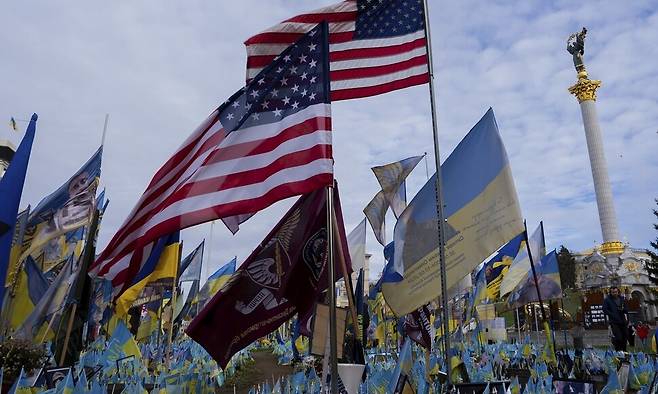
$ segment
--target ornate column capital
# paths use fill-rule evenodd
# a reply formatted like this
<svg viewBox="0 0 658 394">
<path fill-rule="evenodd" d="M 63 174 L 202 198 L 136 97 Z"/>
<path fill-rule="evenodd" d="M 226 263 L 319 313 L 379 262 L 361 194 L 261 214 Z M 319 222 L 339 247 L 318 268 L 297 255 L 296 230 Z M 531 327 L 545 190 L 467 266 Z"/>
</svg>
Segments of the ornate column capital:
<svg viewBox="0 0 658 394">
<path fill-rule="evenodd" d="M 578 73 L 579 78 L 578 82 L 569 88 L 569 92 L 575 96 L 578 100 L 580 102 L 591 100 L 592 101 L 596 101 L 596 91 L 601 85 L 601 80 L 590 80 L 587 75 L 587 72 L 583 70 Z"/>
</svg>

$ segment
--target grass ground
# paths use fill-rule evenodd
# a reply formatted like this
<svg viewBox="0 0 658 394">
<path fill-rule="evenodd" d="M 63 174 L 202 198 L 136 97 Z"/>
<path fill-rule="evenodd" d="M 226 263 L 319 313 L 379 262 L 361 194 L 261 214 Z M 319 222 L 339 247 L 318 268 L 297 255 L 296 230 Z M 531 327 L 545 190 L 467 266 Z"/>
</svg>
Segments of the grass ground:
<svg viewBox="0 0 658 394">
<path fill-rule="evenodd" d="M 273 355 L 269 349 L 265 349 L 251 352 L 254 360 L 241 368 L 236 374 L 226 381 L 224 386 L 216 392 L 226 394 L 230 394 L 234 392 L 234 386 L 236 394 L 248 393 L 249 389 L 253 386 L 259 384 L 264 384 L 267 380 L 272 388 L 274 382 L 280 377 L 289 375 L 293 373 L 293 368 L 290 366 L 283 366 L 278 364 L 276 356 Z"/>
</svg>

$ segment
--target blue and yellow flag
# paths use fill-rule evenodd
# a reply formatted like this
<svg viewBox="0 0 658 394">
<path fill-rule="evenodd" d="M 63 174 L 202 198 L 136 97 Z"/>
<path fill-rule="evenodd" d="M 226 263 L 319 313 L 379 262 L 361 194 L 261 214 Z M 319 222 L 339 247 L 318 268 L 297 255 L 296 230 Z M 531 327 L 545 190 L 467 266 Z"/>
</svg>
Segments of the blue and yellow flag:
<svg viewBox="0 0 658 394">
<path fill-rule="evenodd" d="M 519 252 L 520 248 L 525 248 L 525 234 L 523 231 L 502 247 L 495 256 L 486 262 L 483 268 L 486 282 L 486 297 L 493 302 L 497 300 L 500 294 L 500 286 L 510 267 L 512 262 Z"/>
<path fill-rule="evenodd" d="M 449 288 L 458 283 L 489 255 L 523 231 L 523 223 L 509 161 L 491 108 L 463 139 L 441 166 L 445 222 L 443 226 L 445 243 L 447 284 Z M 387 303 L 396 315 L 405 315 L 436 298 L 442 293 L 436 281 L 426 279 L 440 276 L 438 257 L 438 225 L 436 205 L 436 174 L 420 190 L 397 221 L 394 232 L 395 251 L 394 256 L 395 264 L 404 267 L 404 279 L 396 283 L 384 283 L 382 287 Z"/>
<path fill-rule="evenodd" d="M 388 393 L 403 392 L 406 378 L 410 372 L 412 367 L 412 356 L 411 341 L 407 336 L 401 348 L 397 363 L 390 380 L 388 389 Z"/>
<path fill-rule="evenodd" d="M 28 208 L 18 213 L 14 230 L 13 238 L 11 244 L 6 281 L 6 286 L 13 289 L 17 285 L 16 280 L 20 270 L 20 263 L 19 259 L 21 252 L 24 235 L 30 210 L 30 206 L 26 207 Z"/>
<path fill-rule="evenodd" d="M 26 249 L 21 256 L 21 260 L 34 253 L 38 253 L 44 245 L 53 239 L 79 228 L 90 224 L 95 209 L 96 197 L 96 192 L 101 170 L 102 148 L 101 146 L 88 161 L 67 181 L 54 192 L 42 199 L 37 206 L 31 212 L 29 217 L 24 241 Z"/>
<path fill-rule="evenodd" d="M 55 279 L 50 285 L 33 310 L 20 327 L 15 335 L 18 337 L 29 339 L 37 339 L 39 343 L 46 339 L 51 339 L 54 334 L 53 329 L 59 326 L 59 319 L 61 319 L 62 309 L 68 304 L 72 287 L 76 281 L 79 271 L 79 267 L 71 256 L 64 265 Z M 51 319 L 53 320 L 49 330 L 47 326 Z"/>
<path fill-rule="evenodd" d="M 531 271 L 530 256 L 531 256 L 536 265 L 546 254 L 546 250 L 543 229 L 543 223 L 541 223 L 534 232 L 528 238 L 527 242 L 523 242 L 519 251 L 504 277 L 500 286 L 500 295 L 504 296 L 510 293 L 525 277 Z"/>
<path fill-rule="evenodd" d="M 12 331 L 17 329 L 33 311 L 48 289 L 49 284 L 39 268 L 31 257 L 25 261 L 23 269 L 20 271 L 15 288 L 14 296 L 9 301 L 11 304 L 11 316 L 9 316 L 9 325 Z"/>
<path fill-rule="evenodd" d="M 160 238 L 152 249 L 150 254 L 146 262 L 132 282 L 130 287 L 121 294 L 116 301 L 116 313 L 119 317 L 125 315 L 147 285 L 163 279 L 167 279 L 176 280 L 180 258 L 180 245 L 179 240 L 180 232 L 176 231 L 170 235 Z"/>
<path fill-rule="evenodd" d="M 121 358 L 129 356 L 133 356 L 139 360 L 141 357 L 141 352 L 131 333 L 123 321 L 119 320 L 109 341 L 108 347 L 103 358 L 108 362 L 113 362 Z"/>
<path fill-rule="evenodd" d="M 217 293 L 236 271 L 237 257 L 234 257 L 230 262 L 220 268 L 208 278 L 207 282 L 202 287 L 196 299 L 193 303 L 200 303 L 203 305 L 206 301 L 210 299 Z"/>
<path fill-rule="evenodd" d="M 0 181 L 0 263 L 0 301 L 0 308 L 5 297 L 5 283 L 7 272 L 14 236 L 14 231 L 17 220 L 20 202 L 31 151 L 36 129 L 37 114 L 33 114 L 25 135 L 15 153 L 11 162 Z"/>
<path fill-rule="evenodd" d="M 539 288 L 542 301 L 559 298 L 562 298 L 562 291 L 557 258 L 557 252 L 554 250 L 536 263 L 535 270 L 537 277 L 537 286 L 535 283 L 535 279 L 532 271 L 528 273 L 524 279 L 510 294 L 508 298 L 507 303 L 510 308 L 515 308 L 530 303 L 539 301 L 537 288 Z"/>
</svg>

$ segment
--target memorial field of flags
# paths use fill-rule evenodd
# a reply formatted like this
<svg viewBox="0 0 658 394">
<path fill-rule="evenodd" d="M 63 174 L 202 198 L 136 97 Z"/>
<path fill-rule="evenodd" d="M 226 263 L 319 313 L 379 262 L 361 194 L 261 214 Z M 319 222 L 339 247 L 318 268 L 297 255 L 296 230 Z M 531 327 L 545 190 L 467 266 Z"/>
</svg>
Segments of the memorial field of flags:
<svg viewBox="0 0 658 394">
<path fill-rule="evenodd" d="M 49 170 L 46 196 L 31 202 L 30 161 L 45 159 L 33 114 L 0 182 L 0 393 L 183 393 L 246 392 L 250 394 L 341 393 L 422 394 L 452 392 L 503 393 L 658 393 L 658 332 L 646 322 L 652 298 L 624 282 L 642 261 L 629 258 L 612 274 L 611 242 L 606 242 L 586 256 L 553 249 L 561 233 L 551 226 L 553 211 L 530 233 L 525 222 L 508 152 L 513 151 L 490 106 L 471 128 L 453 132 L 461 138 L 441 163 L 426 0 L 346 0 L 311 11 L 290 11 L 295 15 L 246 39 L 246 79 L 235 78 L 241 88 L 209 106 L 215 108 L 170 155 L 155 158 L 162 163 L 141 187 L 141 195 L 126 196 L 125 186 L 108 183 L 102 166 L 117 155 L 106 156 L 107 117 L 101 144 L 68 174 L 54 166 Z M 360 186 L 377 185 L 374 192 L 343 187 L 335 172 L 336 133 L 348 134 L 362 125 L 335 122 L 354 101 L 332 106 L 332 101 L 363 99 L 357 108 L 369 108 L 367 98 L 427 83 L 434 140 L 396 144 L 394 155 L 379 149 L 381 130 L 372 130 L 367 162 L 374 178 L 359 180 Z M 573 288 L 582 277 L 604 277 L 608 272 L 624 297 L 616 298 L 596 287 Z M 122 222 L 106 207 L 113 192 L 123 201 L 137 201 Z M 437 168 L 433 176 L 427 165 L 427 150 L 433 142 Z M 229 232 L 212 233 L 216 220 L 221 220 Z M 622 330 L 625 348 L 609 340 Z M 199 237 L 203 224 L 211 224 L 209 236 Z M 413 173 L 424 158 L 426 174 Z M 16 120 L 11 116 L 10 128 L 20 133 Z M 257 240 L 242 235 L 260 230 Z M 612 320 L 617 314 L 626 319 L 623 325 Z M 575 270 L 576 260 L 587 269 Z M 237 256 L 245 246 L 251 253 Z M 235 53 L 236 64 L 245 56 Z"/>
</svg>

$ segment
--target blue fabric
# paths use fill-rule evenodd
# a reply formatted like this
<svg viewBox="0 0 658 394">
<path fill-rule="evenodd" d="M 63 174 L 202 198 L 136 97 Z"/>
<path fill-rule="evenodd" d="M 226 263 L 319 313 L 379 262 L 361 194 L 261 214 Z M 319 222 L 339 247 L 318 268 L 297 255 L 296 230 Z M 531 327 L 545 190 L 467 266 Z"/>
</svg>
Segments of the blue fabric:
<svg viewBox="0 0 658 394">
<path fill-rule="evenodd" d="M 0 308 L 4 299 L 5 291 L 5 283 L 12 240 L 27 169 L 36 129 L 36 123 L 38 116 L 33 114 L 27 129 L 25 135 L 13 157 L 11 162 L 0 182 L 0 284 Z"/>
<path fill-rule="evenodd" d="M 394 37 L 424 30 L 424 17 L 422 0 L 408 0 L 404 1 L 390 0 L 382 1 L 362 0 L 358 0 L 357 5 L 357 14 L 354 35 L 354 40 L 363 39 L 372 39 Z"/>
<path fill-rule="evenodd" d="M 89 184 L 94 179 L 100 177 L 103 147 L 101 146 L 83 166 L 72 176 L 54 192 L 42 199 L 39 203 L 36 208 L 31 211 L 30 217 L 28 223 L 28 227 L 33 226 L 50 219 L 54 212 L 65 204 L 71 196 L 69 194 L 69 183 L 83 174 Z"/>
<path fill-rule="evenodd" d="M 218 117 L 224 129 L 230 132 L 249 127 L 280 122 L 283 119 L 312 105 L 330 102 L 329 89 L 328 50 L 327 25 L 323 22 L 281 53 L 270 65 L 266 67 L 245 86 L 228 99 L 219 109 Z"/>
<path fill-rule="evenodd" d="M 159 238 L 151 250 L 151 252 L 147 260 L 133 280 L 129 287 L 134 285 L 142 280 L 152 273 L 155 269 L 165 248 L 169 245 L 179 242 L 180 235 L 180 231 L 176 231 L 164 237 Z"/>
<path fill-rule="evenodd" d="M 384 256 L 387 263 L 386 263 L 381 279 L 381 283 L 386 283 L 399 282 L 403 280 L 402 272 L 399 272 L 399 267 L 396 267 L 394 259 L 395 250 L 394 246 L 394 242 L 391 242 L 385 246 L 384 251 Z"/>
<path fill-rule="evenodd" d="M 27 277 L 28 294 L 33 304 L 36 306 L 46 292 L 49 286 L 49 284 L 42 272 L 36 264 L 32 257 L 28 256 L 26 260 L 24 269 Z"/>
</svg>

